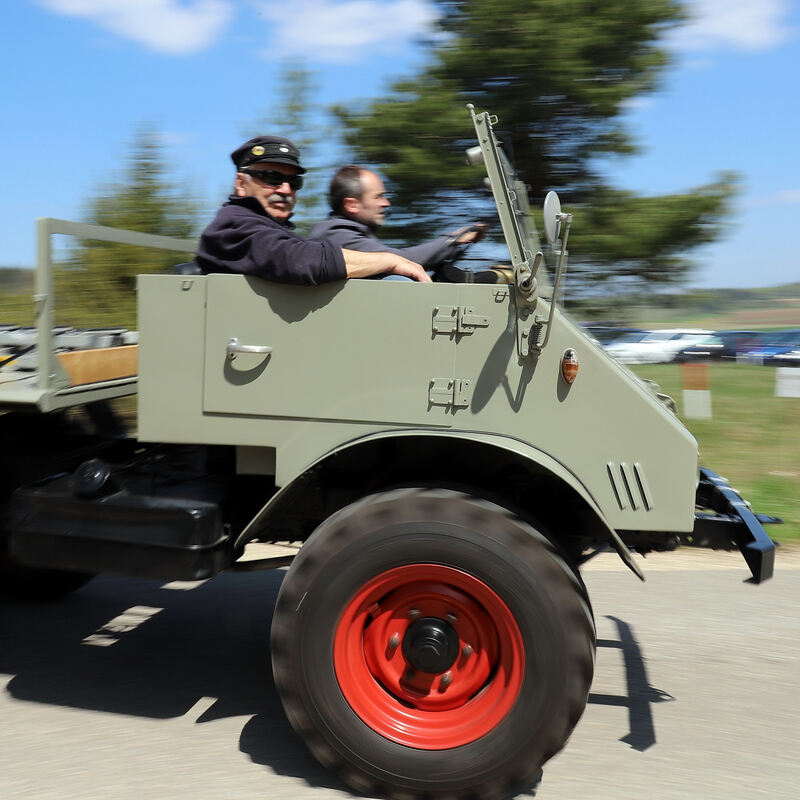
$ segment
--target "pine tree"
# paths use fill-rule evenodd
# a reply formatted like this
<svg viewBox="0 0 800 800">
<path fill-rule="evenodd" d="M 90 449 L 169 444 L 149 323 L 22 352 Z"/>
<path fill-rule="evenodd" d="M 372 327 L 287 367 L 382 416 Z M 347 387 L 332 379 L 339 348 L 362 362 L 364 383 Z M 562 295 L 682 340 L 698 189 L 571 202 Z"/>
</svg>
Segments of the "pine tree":
<svg viewBox="0 0 800 800">
<path fill-rule="evenodd" d="M 320 156 L 320 144 L 323 134 L 322 125 L 315 114 L 314 101 L 317 85 L 313 72 L 299 58 L 284 61 L 279 71 L 277 104 L 281 113 L 259 119 L 248 125 L 244 137 L 249 138 L 259 135 L 278 135 L 290 139 L 300 150 L 302 164 L 309 170 L 304 176 L 304 187 L 298 192 L 295 212 L 292 221 L 301 235 L 307 234 L 315 222 L 325 215 L 324 178 L 318 160 Z"/>
<path fill-rule="evenodd" d="M 548 189 L 560 191 L 563 209 L 576 215 L 570 241 L 571 297 L 579 289 L 589 294 L 611 286 L 656 287 L 683 280 L 691 268 L 690 249 L 715 239 L 727 217 L 736 185 L 735 176 L 727 172 L 704 185 L 671 196 L 643 197 L 614 188 L 607 179 L 610 156 L 623 157 L 637 151 L 623 120 L 629 102 L 656 89 L 670 58 L 662 40 L 665 31 L 685 18 L 680 0 L 444 0 L 438 0 L 441 35 L 430 42 L 427 65 L 416 76 L 393 83 L 388 94 L 354 109 L 335 108 L 356 160 L 383 165 L 407 228 L 398 232 L 407 240 L 440 229 L 454 219 L 467 222 L 490 211 L 490 200 L 481 192 L 482 168 L 465 165 L 464 149 L 476 143 L 464 107 L 469 102 L 498 116 L 502 143 L 529 186 L 531 207 L 538 208 Z"/>
<path fill-rule="evenodd" d="M 59 322 L 79 326 L 116 325 L 135 328 L 136 301 L 135 296 L 136 276 L 141 273 L 172 272 L 176 263 L 192 259 L 194 255 L 94 240 L 78 240 L 56 271 L 56 310 Z M 144 125 L 133 137 L 128 164 L 121 179 L 101 188 L 88 202 L 84 221 L 93 224 L 177 238 L 191 238 L 197 235 L 197 209 L 186 198 L 186 186 L 175 184 L 168 175 L 158 132 Z"/>
</svg>

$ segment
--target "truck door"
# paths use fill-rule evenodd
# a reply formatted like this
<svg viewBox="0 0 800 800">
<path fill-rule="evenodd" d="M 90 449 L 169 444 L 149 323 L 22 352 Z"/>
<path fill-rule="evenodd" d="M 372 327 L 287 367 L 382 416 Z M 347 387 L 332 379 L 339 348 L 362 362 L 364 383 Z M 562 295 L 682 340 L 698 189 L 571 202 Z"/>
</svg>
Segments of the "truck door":
<svg viewBox="0 0 800 800">
<path fill-rule="evenodd" d="M 452 408 L 442 398 L 454 373 L 455 344 L 452 337 L 433 334 L 435 308 L 455 303 L 457 287 L 446 284 L 422 284 L 373 280 L 353 280 L 316 287 L 287 286 L 239 276 L 210 275 L 207 287 L 203 395 L 203 409 L 206 413 L 396 424 L 451 426 Z"/>
</svg>

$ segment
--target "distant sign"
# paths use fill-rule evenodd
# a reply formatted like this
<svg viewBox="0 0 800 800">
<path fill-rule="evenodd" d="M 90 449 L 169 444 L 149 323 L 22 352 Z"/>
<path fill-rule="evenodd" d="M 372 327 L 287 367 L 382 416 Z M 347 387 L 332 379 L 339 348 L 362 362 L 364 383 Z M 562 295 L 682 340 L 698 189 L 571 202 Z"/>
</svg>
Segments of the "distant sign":
<svg viewBox="0 0 800 800">
<path fill-rule="evenodd" d="M 795 397 L 800 398 L 800 367 L 778 367 L 776 371 L 775 397 Z"/>
<path fill-rule="evenodd" d="M 683 416 L 688 419 L 712 419 L 712 413 L 711 390 L 703 390 L 683 389 Z"/>
<path fill-rule="evenodd" d="M 683 389 L 683 416 L 688 419 L 712 419 L 712 406 L 710 386 L 710 373 L 707 363 L 683 363 L 681 370 Z"/>
</svg>

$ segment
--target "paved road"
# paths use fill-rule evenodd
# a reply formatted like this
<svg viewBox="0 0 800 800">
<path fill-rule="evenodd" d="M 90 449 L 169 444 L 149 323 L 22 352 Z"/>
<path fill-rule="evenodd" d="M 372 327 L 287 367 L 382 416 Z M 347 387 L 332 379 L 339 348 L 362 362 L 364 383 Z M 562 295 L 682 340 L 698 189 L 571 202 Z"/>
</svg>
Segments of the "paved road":
<svg viewBox="0 0 800 800">
<path fill-rule="evenodd" d="M 281 575 L 267 573 L 219 577 L 203 584 L 166 584 L 101 576 L 61 604 L 44 606 L 0 605 L 0 799 L 7 800 L 330 800 L 352 795 L 311 759 L 284 719 L 269 673 L 266 643 L 270 614 Z M 800 726 L 800 553 L 780 553 L 775 580 L 760 586 L 747 585 L 743 560 L 736 554 L 693 553 L 652 556 L 643 563 L 649 580 L 642 585 L 611 556 L 598 557 L 585 572 L 599 628 L 598 666 L 587 711 L 565 751 L 547 765 L 541 783 L 524 796 L 545 800 L 755 800 L 795 800 L 800 794 L 800 765 L 796 742 Z"/>
</svg>

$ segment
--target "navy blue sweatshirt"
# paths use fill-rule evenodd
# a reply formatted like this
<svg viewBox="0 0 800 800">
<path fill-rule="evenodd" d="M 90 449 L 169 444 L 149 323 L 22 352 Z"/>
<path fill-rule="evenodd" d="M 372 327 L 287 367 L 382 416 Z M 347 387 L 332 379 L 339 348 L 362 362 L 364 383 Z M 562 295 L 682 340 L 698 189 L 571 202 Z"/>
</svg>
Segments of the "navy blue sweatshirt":
<svg viewBox="0 0 800 800">
<path fill-rule="evenodd" d="M 310 242 L 293 232 L 291 223 L 284 223 L 270 217 L 256 198 L 231 196 L 202 234 L 196 256 L 196 260 L 204 274 L 215 273 L 240 273 L 260 277 L 273 282 L 307 285 L 316 285 L 346 278 L 346 269 L 341 248 L 331 242 Z"/>
</svg>

